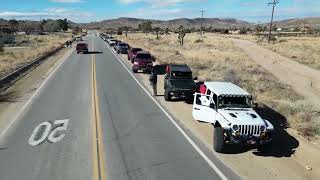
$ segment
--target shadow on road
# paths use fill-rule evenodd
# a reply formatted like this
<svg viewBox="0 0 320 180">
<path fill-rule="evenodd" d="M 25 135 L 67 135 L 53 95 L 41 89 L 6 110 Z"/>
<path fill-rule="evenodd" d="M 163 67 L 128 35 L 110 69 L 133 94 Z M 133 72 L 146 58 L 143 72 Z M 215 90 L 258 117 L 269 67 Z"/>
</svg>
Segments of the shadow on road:
<svg viewBox="0 0 320 180">
<path fill-rule="evenodd" d="M 271 157 L 290 157 L 295 153 L 295 149 L 299 147 L 299 141 L 295 138 L 289 134 L 288 134 L 286 130 L 284 130 L 288 128 L 288 122 L 286 118 L 282 115 L 271 108 L 264 104 L 259 104 L 259 106 L 255 109 L 258 114 L 264 119 L 269 120 L 273 125 L 275 129 L 272 138 L 273 136 L 273 141 L 271 145 L 267 150 L 262 152 L 257 150 L 258 151 L 256 151 L 252 153 L 258 156 Z M 227 147 L 224 153 L 227 154 L 237 154 L 246 152 L 252 150 L 253 148 L 257 148 L 258 147 L 248 146 L 244 146 L 233 144 L 231 145 L 227 145 Z"/>
<path fill-rule="evenodd" d="M 99 51 L 89 51 L 89 52 L 85 54 L 103 54 L 103 52 Z"/>
</svg>

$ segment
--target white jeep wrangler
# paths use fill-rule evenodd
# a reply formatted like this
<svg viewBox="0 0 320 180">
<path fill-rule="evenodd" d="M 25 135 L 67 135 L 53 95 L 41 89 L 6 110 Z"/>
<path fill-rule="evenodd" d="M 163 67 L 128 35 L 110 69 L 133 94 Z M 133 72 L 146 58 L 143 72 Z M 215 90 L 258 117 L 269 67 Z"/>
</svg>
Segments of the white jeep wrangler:
<svg viewBox="0 0 320 180">
<path fill-rule="evenodd" d="M 206 94 L 196 93 L 194 97 L 193 110 L 192 114 L 194 119 L 203 122 L 211 123 L 214 127 L 214 134 L 213 147 L 216 152 L 223 152 L 225 145 L 234 143 L 238 144 L 255 145 L 262 149 L 272 142 L 271 134 L 274 129 L 273 125 L 268 121 L 261 118 L 254 110 L 252 96 L 247 92 L 234 84 L 227 82 L 205 82 L 206 89 Z"/>
</svg>

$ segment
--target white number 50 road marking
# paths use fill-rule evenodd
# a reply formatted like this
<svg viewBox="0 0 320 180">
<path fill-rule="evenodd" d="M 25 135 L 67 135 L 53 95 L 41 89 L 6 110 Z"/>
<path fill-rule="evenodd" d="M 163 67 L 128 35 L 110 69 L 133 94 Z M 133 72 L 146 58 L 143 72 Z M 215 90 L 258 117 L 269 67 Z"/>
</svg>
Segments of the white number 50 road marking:
<svg viewBox="0 0 320 180">
<path fill-rule="evenodd" d="M 66 131 L 69 119 L 64 119 L 66 120 L 56 120 L 52 125 L 52 123 L 47 121 L 40 124 L 34 129 L 28 141 L 29 145 L 34 146 L 36 146 L 40 144 L 47 139 L 49 142 L 54 143 L 55 143 L 61 140 L 65 137 L 65 133 L 60 133 L 60 131 Z M 43 128 L 44 128 L 44 130 L 40 132 L 38 131 Z M 52 126 L 54 125 L 54 127 L 52 130 Z"/>
</svg>

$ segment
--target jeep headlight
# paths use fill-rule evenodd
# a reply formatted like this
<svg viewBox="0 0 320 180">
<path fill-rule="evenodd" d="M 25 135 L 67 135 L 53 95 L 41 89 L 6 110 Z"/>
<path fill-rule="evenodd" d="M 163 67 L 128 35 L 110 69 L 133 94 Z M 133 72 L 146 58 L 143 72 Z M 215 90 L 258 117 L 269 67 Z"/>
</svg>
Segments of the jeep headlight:
<svg viewBox="0 0 320 180">
<path fill-rule="evenodd" d="M 240 129 L 238 125 L 233 125 L 232 128 L 232 130 L 236 132 L 240 130 L 238 129 Z"/>
<path fill-rule="evenodd" d="M 264 131 L 265 130 L 265 126 L 260 126 L 260 131 Z"/>
</svg>

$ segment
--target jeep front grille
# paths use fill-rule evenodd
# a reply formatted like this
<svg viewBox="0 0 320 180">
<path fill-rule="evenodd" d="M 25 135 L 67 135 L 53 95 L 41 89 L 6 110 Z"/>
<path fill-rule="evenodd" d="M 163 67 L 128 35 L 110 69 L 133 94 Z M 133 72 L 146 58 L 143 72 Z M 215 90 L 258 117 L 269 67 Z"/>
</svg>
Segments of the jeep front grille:
<svg viewBox="0 0 320 180">
<path fill-rule="evenodd" d="M 242 125 L 238 126 L 241 128 L 239 130 L 241 135 L 260 135 L 260 126 L 258 125 Z"/>
</svg>

